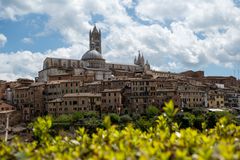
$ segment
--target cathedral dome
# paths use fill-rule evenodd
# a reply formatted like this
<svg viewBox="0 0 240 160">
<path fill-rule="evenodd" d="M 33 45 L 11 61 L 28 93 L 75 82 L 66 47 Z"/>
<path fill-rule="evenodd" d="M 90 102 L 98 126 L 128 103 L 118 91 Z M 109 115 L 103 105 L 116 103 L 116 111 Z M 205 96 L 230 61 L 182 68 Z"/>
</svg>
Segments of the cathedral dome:
<svg viewBox="0 0 240 160">
<path fill-rule="evenodd" d="M 98 51 L 94 50 L 90 50 L 88 51 L 82 56 L 81 60 L 85 61 L 86 60 L 104 60 L 102 56 Z"/>
</svg>

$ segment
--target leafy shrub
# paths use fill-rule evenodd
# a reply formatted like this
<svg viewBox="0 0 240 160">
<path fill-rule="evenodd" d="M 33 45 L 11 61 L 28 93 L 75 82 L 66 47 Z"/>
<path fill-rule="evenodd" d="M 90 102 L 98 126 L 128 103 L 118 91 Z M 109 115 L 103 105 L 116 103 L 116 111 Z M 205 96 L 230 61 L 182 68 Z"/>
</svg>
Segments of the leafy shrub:
<svg viewBox="0 0 240 160">
<path fill-rule="evenodd" d="M 122 115 L 120 118 L 120 122 L 126 124 L 132 122 L 132 118 L 128 115 Z"/>
<path fill-rule="evenodd" d="M 95 111 L 90 111 L 82 113 L 84 114 L 84 118 L 98 118 L 99 117 L 97 112 Z"/>
<path fill-rule="evenodd" d="M 136 121 L 136 125 L 138 129 L 139 128 L 143 131 L 147 131 L 152 125 L 151 120 L 150 122 L 147 118 L 146 120 L 146 117 L 142 117 Z"/>
<path fill-rule="evenodd" d="M 73 121 L 77 121 L 80 120 L 84 118 L 84 114 L 81 112 L 74 112 L 72 116 L 73 120 Z"/>
<path fill-rule="evenodd" d="M 114 124 L 118 124 L 120 122 L 120 118 L 118 114 L 112 113 L 110 114 L 109 114 L 111 122 Z"/>
<path fill-rule="evenodd" d="M 146 111 L 147 116 L 150 118 L 154 117 L 155 116 L 159 115 L 160 110 L 156 107 L 151 105 L 149 106 L 148 107 Z"/>
<path fill-rule="evenodd" d="M 201 130 L 203 129 L 202 126 L 203 123 L 205 123 L 205 119 L 203 115 L 197 115 L 199 116 L 195 116 L 194 125 L 193 124 L 194 128 Z"/>
<path fill-rule="evenodd" d="M 183 114 L 183 118 L 181 120 L 181 127 L 184 128 L 193 127 L 195 120 L 195 116 L 192 114 L 188 112 L 186 112 Z"/>
<path fill-rule="evenodd" d="M 54 121 L 54 122 L 59 123 L 71 123 L 73 120 L 73 116 L 70 114 L 65 114 L 58 116 Z"/>
<path fill-rule="evenodd" d="M 62 159 L 66 160 L 77 159 L 168 159 L 172 160 L 177 159 L 198 159 L 202 160 L 233 159 L 240 159 L 240 126 L 237 126 L 224 117 L 219 119 L 213 129 L 203 129 L 203 131 L 190 128 L 183 129 L 179 129 L 173 120 L 177 110 L 173 107 L 171 101 L 164 106 L 165 113 L 159 116 L 155 126 L 148 128 L 144 131 L 137 129 L 130 125 L 119 131 L 115 125 L 111 125 L 111 121 L 109 116 L 105 116 L 104 123 L 105 129 L 98 128 L 96 132 L 89 135 L 85 128 L 79 128 L 76 132 L 74 137 L 60 136 L 52 136 L 48 133 L 51 126 L 51 117 L 39 118 L 33 123 L 34 135 L 40 139 L 27 142 L 22 141 L 17 138 L 9 143 L 1 142 L 0 145 L 0 156 L 2 160 L 13 159 Z M 145 123 L 146 118 L 143 117 L 139 120 Z"/>
</svg>

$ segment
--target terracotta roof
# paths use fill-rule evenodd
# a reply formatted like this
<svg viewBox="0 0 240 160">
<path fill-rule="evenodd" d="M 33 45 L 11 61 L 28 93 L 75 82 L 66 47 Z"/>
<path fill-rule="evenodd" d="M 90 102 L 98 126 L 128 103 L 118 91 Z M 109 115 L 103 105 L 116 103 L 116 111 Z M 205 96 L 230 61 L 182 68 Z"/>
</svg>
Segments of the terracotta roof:
<svg viewBox="0 0 240 160">
<path fill-rule="evenodd" d="M 0 102 L 0 113 L 6 111 L 16 110 L 15 109 L 15 107 L 6 103 L 2 102 Z"/>
</svg>

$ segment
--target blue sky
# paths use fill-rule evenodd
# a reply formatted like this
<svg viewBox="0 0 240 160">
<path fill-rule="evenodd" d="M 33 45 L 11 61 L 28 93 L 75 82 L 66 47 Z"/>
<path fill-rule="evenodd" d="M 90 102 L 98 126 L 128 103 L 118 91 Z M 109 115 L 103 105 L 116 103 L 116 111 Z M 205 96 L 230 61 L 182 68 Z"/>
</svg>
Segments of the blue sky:
<svg viewBox="0 0 240 160">
<path fill-rule="evenodd" d="M 34 14 L 30 14 L 20 17 L 17 21 L 13 21 L 8 19 L 4 19 L 0 21 L 1 25 L 0 31 L 6 36 L 8 40 L 4 47 L 1 48 L 1 51 L 6 53 L 11 52 L 15 52 L 19 51 L 28 50 L 34 52 L 44 52 L 50 49 L 56 49 L 60 47 L 68 47 L 68 46 L 64 41 L 64 37 L 62 37 L 60 33 L 56 31 L 51 31 L 51 30 L 47 33 L 43 34 L 45 25 L 48 20 L 48 16 L 46 15 Z"/>
<path fill-rule="evenodd" d="M 103 1 L 99 0 L 63 0 L 59 1 L 55 0 L 51 1 L 46 0 L 38 1 L 0 0 L 0 63 L 3 65 L 0 68 L 0 79 L 13 80 L 20 77 L 33 78 L 37 76 L 37 72 L 42 69 L 42 61 L 47 57 L 80 58 L 88 49 L 88 33 L 95 23 L 103 32 L 102 41 L 103 55 L 107 61 L 111 62 L 132 64 L 134 58 L 140 50 L 149 61 L 153 69 L 163 71 L 180 72 L 188 70 L 204 70 L 206 75 L 222 75 L 227 76 L 232 75 L 240 78 L 240 15 L 240 0 L 201 0 L 203 1 L 191 0 L 186 1 L 178 0 L 107 0 Z"/>
</svg>

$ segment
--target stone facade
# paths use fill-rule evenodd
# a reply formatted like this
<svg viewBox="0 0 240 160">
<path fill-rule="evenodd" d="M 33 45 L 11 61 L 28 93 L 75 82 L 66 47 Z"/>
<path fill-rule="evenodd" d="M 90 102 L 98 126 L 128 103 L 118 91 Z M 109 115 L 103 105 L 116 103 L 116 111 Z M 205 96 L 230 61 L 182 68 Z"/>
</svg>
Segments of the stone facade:
<svg viewBox="0 0 240 160">
<path fill-rule="evenodd" d="M 225 106 L 224 99 L 224 92 L 220 90 L 216 89 L 214 90 L 209 90 L 208 93 L 208 107 L 211 108 L 223 108 Z"/>
<path fill-rule="evenodd" d="M 102 111 L 106 113 L 116 113 L 121 114 L 119 113 L 123 112 L 123 104 L 122 93 L 122 89 L 106 89 L 101 92 L 102 103 L 101 106 L 102 107 Z"/>
<path fill-rule="evenodd" d="M 16 87 L 14 90 L 13 104 L 18 107 L 16 109 L 22 111 L 22 117 L 24 121 L 29 121 L 35 117 L 44 115 L 46 111 L 45 99 L 44 94 L 45 87 L 45 83 L 32 83 L 31 85 L 24 87 Z"/>
<path fill-rule="evenodd" d="M 68 93 L 70 94 L 66 94 L 60 99 L 56 99 L 48 102 L 48 105 L 47 110 L 49 114 L 56 116 L 58 116 L 62 114 L 67 114 L 76 112 L 96 111 L 101 111 L 101 94 L 87 93 Z"/>
</svg>

